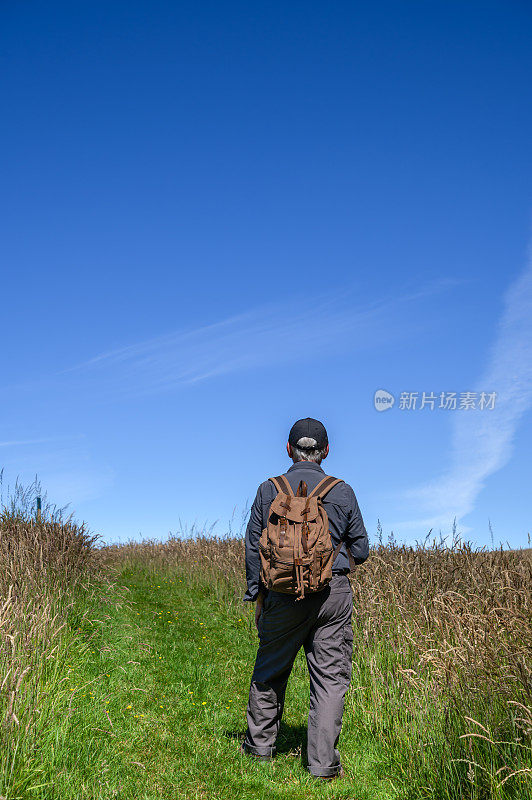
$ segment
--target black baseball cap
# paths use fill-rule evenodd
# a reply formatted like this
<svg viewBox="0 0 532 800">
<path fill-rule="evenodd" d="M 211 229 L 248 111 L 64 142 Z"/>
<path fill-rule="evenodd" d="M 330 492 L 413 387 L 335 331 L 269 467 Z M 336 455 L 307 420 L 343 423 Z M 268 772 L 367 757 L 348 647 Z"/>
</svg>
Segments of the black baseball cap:
<svg viewBox="0 0 532 800">
<path fill-rule="evenodd" d="M 297 446 L 297 443 L 301 438 L 306 437 L 316 440 L 318 448 L 322 449 L 326 447 L 328 443 L 328 438 L 326 430 L 323 424 L 318 420 L 311 418 L 305 418 L 295 422 L 290 431 L 288 440 L 291 446 Z"/>
</svg>

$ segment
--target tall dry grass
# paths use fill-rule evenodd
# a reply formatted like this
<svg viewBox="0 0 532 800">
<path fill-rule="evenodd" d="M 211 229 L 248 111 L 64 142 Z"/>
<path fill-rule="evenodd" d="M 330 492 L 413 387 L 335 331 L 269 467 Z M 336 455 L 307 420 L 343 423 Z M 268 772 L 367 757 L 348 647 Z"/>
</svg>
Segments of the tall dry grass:
<svg viewBox="0 0 532 800">
<path fill-rule="evenodd" d="M 61 685 L 62 659 L 65 655 L 68 641 L 67 618 L 77 588 L 87 585 L 99 569 L 100 559 L 95 545 L 96 537 L 70 519 L 63 520 L 60 511 L 45 504 L 40 521 L 35 518 L 35 492 L 39 489 L 35 485 L 26 490 L 16 487 L 12 496 L 0 509 L 0 795 L 14 792 L 21 761 L 29 759 L 43 732 L 50 726 L 55 713 L 56 701 L 63 691 Z M 16 792 L 22 794 L 39 778 L 26 769 L 23 784 L 16 786 Z"/>
</svg>

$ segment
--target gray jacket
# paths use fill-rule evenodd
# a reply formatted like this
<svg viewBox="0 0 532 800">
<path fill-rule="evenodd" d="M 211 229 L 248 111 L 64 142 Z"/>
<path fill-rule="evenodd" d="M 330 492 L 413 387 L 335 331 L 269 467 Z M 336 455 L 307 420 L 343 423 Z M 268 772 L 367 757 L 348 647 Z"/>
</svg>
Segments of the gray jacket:
<svg viewBox="0 0 532 800">
<path fill-rule="evenodd" d="M 356 564 L 361 564 L 368 558 L 369 552 L 368 537 L 354 491 L 349 484 L 342 482 L 333 487 L 322 502 L 329 519 L 332 542 L 334 547 L 342 540 L 343 544 L 332 568 L 333 573 L 347 574 L 351 571 L 346 547 L 349 549 Z M 245 556 L 247 588 L 243 601 L 256 601 L 260 589 L 267 595 L 267 590 L 260 578 L 259 538 L 267 523 L 270 505 L 278 491 L 268 479 L 259 486 L 256 497 L 252 506 L 245 536 Z M 295 493 L 300 481 L 305 481 L 310 492 L 326 474 L 320 466 L 314 462 L 302 461 L 293 464 L 285 475 Z"/>
</svg>

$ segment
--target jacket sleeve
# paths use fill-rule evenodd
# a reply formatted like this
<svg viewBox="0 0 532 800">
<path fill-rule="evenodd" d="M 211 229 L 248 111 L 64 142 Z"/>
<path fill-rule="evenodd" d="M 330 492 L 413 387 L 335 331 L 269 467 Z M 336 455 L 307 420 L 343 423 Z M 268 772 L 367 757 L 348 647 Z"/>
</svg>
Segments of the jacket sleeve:
<svg viewBox="0 0 532 800">
<path fill-rule="evenodd" d="M 254 601 L 257 599 L 259 592 L 266 594 L 266 589 L 260 579 L 260 568 L 259 541 L 262 530 L 262 484 L 258 489 L 256 497 L 251 508 L 250 516 L 246 530 L 245 537 L 245 564 L 246 570 L 247 590 L 243 598 L 244 601 Z"/>
<path fill-rule="evenodd" d="M 355 564 L 361 564 L 366 561 L 369 555 L 369 542 L 367 533 L 355 493 L 351 487 L 347 485 L 349 501 L 347 512 L 347 530 L 345 536 L 346 547 L 353 557 Z"/>
</svg>

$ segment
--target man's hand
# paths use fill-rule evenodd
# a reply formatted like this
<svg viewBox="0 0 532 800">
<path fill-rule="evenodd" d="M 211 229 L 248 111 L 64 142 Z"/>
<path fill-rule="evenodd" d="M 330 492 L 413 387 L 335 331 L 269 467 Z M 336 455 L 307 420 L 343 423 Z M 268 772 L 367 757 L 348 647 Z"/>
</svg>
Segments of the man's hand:
<svg viewBox="0 0 532 800">
<path fill-rule="evenodd" d="M 256 601 L 255 614 L 255 623 L 258 631 L 259 621 L 262 611 L 264 599 L 263 595 L 259 593 Z"/>
</svg>

